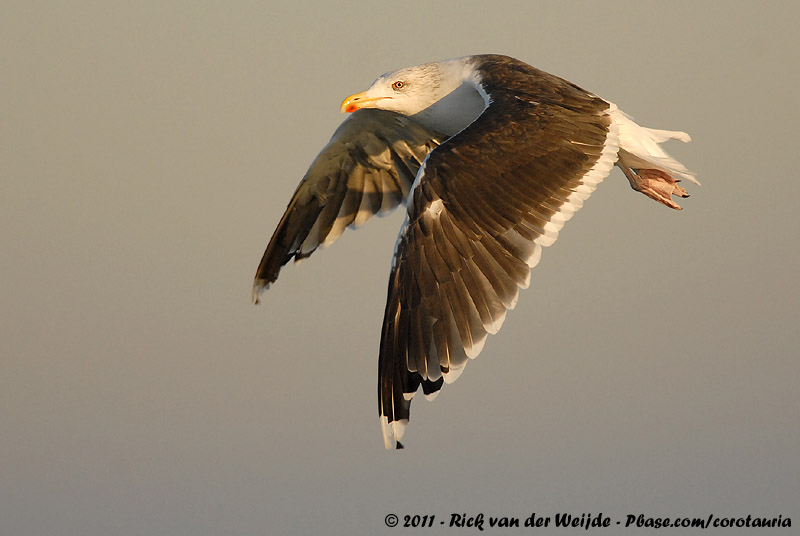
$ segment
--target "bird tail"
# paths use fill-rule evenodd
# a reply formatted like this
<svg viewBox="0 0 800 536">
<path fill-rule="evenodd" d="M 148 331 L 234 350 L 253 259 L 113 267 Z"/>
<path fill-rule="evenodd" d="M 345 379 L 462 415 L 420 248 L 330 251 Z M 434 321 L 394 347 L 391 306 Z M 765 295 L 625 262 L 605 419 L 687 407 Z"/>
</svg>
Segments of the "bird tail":
<svg viewBox="0 0 800 536">
<path fill-rule="evenodd" d="M 677 184 L 683 178 L 699 185 L 694 173 L 690 171 L 681 163 L 662 150 L 660 144 L 671 139 L 688 142 L 692 139 L 686 132 L 654 129 L 643 127 L 634 122 L 627 114 L 615 108 L 611 111 L 611 115 L 618 128 L 619 142 L 620 147 L 617 164 L 629 180 L 632 188 L 665 205 L 679 210 L 680 206 L 672 200 L 672 196 L 689 197 L 685 189 Z"/>
<path fill-rule="evenodd" d="M 654 169 L 686 179 L 699 185 L 694 173 L 690 171 L 682 164 L 670 156 L 661 148 L 660 143 L 673 139 L 684 142 L 688 142 L 692 139 L 686 132 L 654 129 L 643 127 L 634 122 L 629 116 L 620 110 L 616 109 L 610 114 L 618 127 L 620 145 L 619 164 L 634 169 Z"/>
</svg>

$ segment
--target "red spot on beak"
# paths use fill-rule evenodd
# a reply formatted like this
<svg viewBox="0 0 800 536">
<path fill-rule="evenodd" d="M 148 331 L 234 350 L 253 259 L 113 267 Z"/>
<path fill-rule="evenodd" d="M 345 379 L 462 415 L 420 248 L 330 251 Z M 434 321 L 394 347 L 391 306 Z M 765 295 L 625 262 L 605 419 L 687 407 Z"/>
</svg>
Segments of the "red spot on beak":
<svg viewBox="0 0 800 536">
<path fill-rule="evenodd" d="M 369 108 L 369 103 L 373 102 L 375 99 L 366 98 L 365 91 L 360 93 L 354 94 L 348 97 L 342 102 L 340 110 L 344 113 L 350 113 L 362 108 L 366 103 Z"/>
</svg>

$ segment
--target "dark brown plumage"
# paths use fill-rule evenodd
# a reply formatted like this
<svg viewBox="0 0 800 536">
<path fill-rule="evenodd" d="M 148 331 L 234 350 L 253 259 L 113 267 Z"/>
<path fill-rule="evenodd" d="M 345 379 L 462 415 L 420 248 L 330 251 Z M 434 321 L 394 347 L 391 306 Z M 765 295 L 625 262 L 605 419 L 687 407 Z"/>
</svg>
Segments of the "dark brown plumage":
<svg viewBox="0 0 800 536">
<path fill-rule="evenodd" d="M 658 146 L 667 139 L 689 140 L 685 133 L 650 129 L 637 125 L 613 104 L 569 82 L 506 56 L 478 55 L 397 70 L 379 77 L 367 91 L 347 97 L 341 110 L 357 110 L 340 128 L 315 160 L 294 195 L 263 256 L 256 275 L 254 297 L 276 280 L 283 264 L 308 256 L 320 245 L 332 243 L 345 229 L 407 201 L 407 217 L 396 247 L 390 279 L 379 352 L 378 402 L 385 444 L 402 448 L 400 441 L 409 418 L 411 399 L 420 387 L 429 398 L 460 375 L 469 359 L 478 355 L 488 335 L 498 332 L 508 310 L 515 306 L 519 289 L 529 285 L 530 270 L 539 260 L 542 248 L 552 244 L 565 224 L 616 164 L 621 167 L 634 189 L 672 208 L 680 208 L 670 197 L 688 195 L 677 183 L 676 175 L 694 181 L 693 175 Z"/>
<path fill-rule="evenodd" d="M 572 84 L 523 64 L 489 58 L 477 65 L 483 74 L 482 85 L 492 103 L 468 128 L 446 141 L 429 156 L 408 209 L 409 216 L 396 250 L 384 320 L 379 359 L 379 410 L 389 423 L 409 418 L 410 398 L 421 384 L 426 395 L 440 390 L 445 374 L 464 368 L 469 350 L 480 344 L 515 303 L 519 286 L 527 286 L 530 270 L 528 262 L 546 225 L 602 156 L 610 126 L 609 104 Z"/>
</svg>

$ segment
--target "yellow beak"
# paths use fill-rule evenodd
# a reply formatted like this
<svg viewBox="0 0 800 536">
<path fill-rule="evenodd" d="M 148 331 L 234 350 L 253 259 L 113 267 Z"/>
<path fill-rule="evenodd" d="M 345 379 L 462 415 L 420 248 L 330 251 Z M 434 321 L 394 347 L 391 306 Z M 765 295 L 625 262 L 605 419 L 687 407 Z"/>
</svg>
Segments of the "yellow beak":
<svg viewBox="0 0 800 536">
<path fill-rule="evenodd" d="M 348 97 L 342 102 L 340 110 L 343 113 L 350 113 L 362 108 L 374 108 L 376 107 L 374 103 L 389 97 L 382 97 L 370 98 L 366 97 L 366 92 L 359 92 L 361 93 L 354 94 Z"/>
</svg>

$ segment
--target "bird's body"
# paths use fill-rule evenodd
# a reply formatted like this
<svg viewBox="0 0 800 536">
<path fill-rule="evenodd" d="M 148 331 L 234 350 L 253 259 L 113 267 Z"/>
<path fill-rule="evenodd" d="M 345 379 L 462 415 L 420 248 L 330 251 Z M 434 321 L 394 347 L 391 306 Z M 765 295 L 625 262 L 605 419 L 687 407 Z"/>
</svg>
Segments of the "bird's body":
<svg viewBox="0 0 800 536">
<path fill-rule="evenodd" d="M 283 264 L 308 256 L 320 245 L 332 243 L 348 225 L 355 226 L 404 202 L 408 212 L 395 249 L 379 353 L 379 408 L 386 447 L 397 446 L 407 424 L 411 398 L 420 386 L 429 398 L 460 375 L 468 359 L 479 354 L 488 334 L 498 332 L 507 311 L 515 306 L 519 289 L 529 286 L 531 268 L 537 264 L 543 247 L 553 244 L 564 224 L 617 164 L 635 189 L 674 209 L 671 195 L 687 196 L 677 176 L 694 181 L 693 175 L 658 146 L 667 139 L 689 140 L 685 133 L 641 128 L 614 105 L 564 80 L 506 56 L 479 55 L 398 70 L 379 77 L 368 90 L 345 99 L 341 111 L 354 112 L 319 155 L 298 188 L 263 257 L 255 279 L 254 297 L 274 282 Z"/>
</svg>

